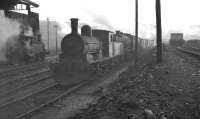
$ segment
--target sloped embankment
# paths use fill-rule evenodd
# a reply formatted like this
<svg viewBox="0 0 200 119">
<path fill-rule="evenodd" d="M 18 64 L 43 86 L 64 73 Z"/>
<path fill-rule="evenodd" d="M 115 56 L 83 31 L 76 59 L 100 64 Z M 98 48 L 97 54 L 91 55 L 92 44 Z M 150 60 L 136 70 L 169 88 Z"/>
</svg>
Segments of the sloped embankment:
<svg viewBox="0 0 200 119">
<path fill-rule="evenodd" d="M 147 53 L 140 58 L 140 64 L 138 67 L 130 66 L 128 70 L 119 75 L 118 80 L 113 83 L 109 86 L 107 91 L 105 91 L 95 104 L 91 104 L 87 109 L 82 110 L 79 114 L 75 115 L 72 119 L 134 119 L 145 119 L 144 109 L 151 110 L 158 119 L 164 119 L 164 117 L 170 119 L 199 119 L 200 115 L 200 107 L 199 109 L 200 101 L 200 97 L 199 93 L 200 89 L 200 81 L 197 79 L 200 79 L 200 73 L 197 68 L 190 64 L 188 61 L 174 53 L 165 51 L 164 54 L 164 62 L 160 65 L 155 64 L 155 54 L 151 52 Z"/>
</svg>

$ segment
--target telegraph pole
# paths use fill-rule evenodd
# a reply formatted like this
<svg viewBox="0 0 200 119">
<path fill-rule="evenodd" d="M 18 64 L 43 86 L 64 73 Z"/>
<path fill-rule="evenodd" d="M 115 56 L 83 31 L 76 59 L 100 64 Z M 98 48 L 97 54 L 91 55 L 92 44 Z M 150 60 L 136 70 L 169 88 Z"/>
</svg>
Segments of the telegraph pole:
<svg viewBox="0 0 200 119">
<path fill-rule="evenodd" d="M 138 59 L 138 0 L 135 0 L 135 65 L 137 65 Z"/>
<path fill-rule="evenodd" d="M 53 26 L 55 27 L 55 33 L 56 39 L 55 37 L 56 41 L 56 56 L 58 56 L 58 37 L 57 39 L 58 35 L 58 25 Z M 56 61 L 57 63 L 57 59 L 56 57 Z"/>
<path fill-rule="evenodd" d="M 156 0 L 156 20 L 157 34 L 157 63 L 161 63 L 162 61 L 162 33 L 161 18 L 161 5 L 160 0 Z"/>
<path fill-rule="evenodd" d="M 50 52 L 50 48 L 48 47 L 50 47 L 49 40 L 49 18 L 47 18 L 47 46 L 48 52 Z"/>
</svg>

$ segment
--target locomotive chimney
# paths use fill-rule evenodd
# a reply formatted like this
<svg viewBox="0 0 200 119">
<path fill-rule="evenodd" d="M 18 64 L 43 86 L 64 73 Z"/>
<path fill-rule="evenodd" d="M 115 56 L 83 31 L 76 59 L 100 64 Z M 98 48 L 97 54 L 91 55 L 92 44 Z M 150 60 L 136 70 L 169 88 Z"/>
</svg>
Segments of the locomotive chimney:
<svg viewBox="0 0 200 119">
<path fill-rule="evenodd" d="M 78 34 L 78 18 L 72 18 L 71 20 L 71 24 L 72 34 Z"/>
</svg>

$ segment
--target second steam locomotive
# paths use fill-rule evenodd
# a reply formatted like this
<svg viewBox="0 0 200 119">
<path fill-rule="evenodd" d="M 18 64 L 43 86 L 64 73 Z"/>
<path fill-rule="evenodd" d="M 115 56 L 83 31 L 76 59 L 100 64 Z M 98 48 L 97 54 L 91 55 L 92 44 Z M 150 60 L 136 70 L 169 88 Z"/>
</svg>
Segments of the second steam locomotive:
<svg viewBox="0 0 200 119">
<path fill-rule="evenodd" d="M 39 14 L 31 11 L 31 8 L 36 7 L 40 6 L 39 5 L 33 2 L 29 1 L 15 1 L 17 0 L 10 2 L 5 2 L 5 5 L 1 7 L 0 13 L 1 17 L 6 23 L 10 25 L 10 27 L 14 27 L 13 26 L 12 24 L 16 24 L 20 27 L 12 31 L 18 30 L 19 34 L 11 35 L 7 38 L 5 39 L 6 41 L 4 45 L 3 52 L 6 62 L 6 63 L 11 64 L 21 64 L 39 61 L 40 60 L 44 60 L 45 56 L 46 56 L 46 52 L 44 44 L 42 41 L 39 26 Z M 5 32 L 9 32 L 10 31 L 5 29 L 7 28 L 4 28 Z M 26 9 L 21 9 L 25 6 Z M 21 11 L 26 11 L 27 12 L 23 12 Z M 21 7 L 20 9 L 19 7 L 20 5 Z"/>
<path fill-rule="evenodd" d="M 21 33 L 17 36 L 14 36 L 7 40 L 6 45 L 6 50 L 5 55 L 7 59 L 8 63 L 13 64 L 18 64 L 34 62 L 44 60 L 46 53 L 45 46 L 43 42 L 41 40 L 41 35 L 39 34 L 32 35 L 25 33 L 28 32 L 27 28 L 30 28 L 27 26 L 22 25 L 22 27 L 27 27 L 21 29 Z"/>
</svg>

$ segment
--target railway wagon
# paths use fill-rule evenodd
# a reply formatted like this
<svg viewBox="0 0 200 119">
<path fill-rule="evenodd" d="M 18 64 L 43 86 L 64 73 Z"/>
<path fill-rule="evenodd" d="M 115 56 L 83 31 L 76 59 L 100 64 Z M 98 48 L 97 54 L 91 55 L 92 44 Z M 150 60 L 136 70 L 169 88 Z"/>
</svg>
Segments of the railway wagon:
<svg viewBox="0 0 200 119">
<path fill-rule="evenodd" d="M 112 45 L 111 42 L 112 42 L 114 38 L 113 34 L 114 36 L 114 33 L 110 31 L 98 29 L 93 29 L 92 31 L 92 35 L 97 38 L 100 39 L 100 44 L 102 48 L 102 57 L 107 57 L 111 56 L 111 50 L 113 49 L 109 49 L 110 47 L 108 46 Z"/>
<path fill-rule="evenodd" d="M 187 47 L 193 48 L 196 49 L 200 49 L 200 39 L 193 39 L 186 41 L 184 45 Z"/>
<path fill-rule="evenodd" d="M 94 78 L 96 73 L 102 72 L 107 69 L 119 63 L 120 61 L 125 60 L 124 52 L 120 52 L 120 51 L 116 52 L 119 53 L 114 55 L 112 51 L 117 51 L 116 49 L 114 50 L 112 49 L 117 47 L 118 46 L 122 46 L 125 41 L 127 40 L 122 38 L 123 42 L 117 41 L 115 36 L 114 33 L 106 30 L 95 29 L 93 30 L 88 26 L 83 26 L 81 30 L 82 35 L 78 34 L 78 19 L 75 18 L 71 19 L 71 20 L 71 26 L 72 32 L 64 37 L 61 42 L 61 48 L 62 52 L 60 55 L 60 62 L 52 65 L 52 71 L 54 79 L 60 84 L 63 85 L 68 85 L 78 83 L 85 80 L 89 80 Z M 94 59 L 93 61 L 88 61 L 87 59 L 87 55 L 89 54 L 93 55 Z M 122 50 L 123 46 L 122 48 L 117 50 Z"/>
</svg>

